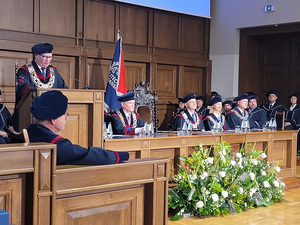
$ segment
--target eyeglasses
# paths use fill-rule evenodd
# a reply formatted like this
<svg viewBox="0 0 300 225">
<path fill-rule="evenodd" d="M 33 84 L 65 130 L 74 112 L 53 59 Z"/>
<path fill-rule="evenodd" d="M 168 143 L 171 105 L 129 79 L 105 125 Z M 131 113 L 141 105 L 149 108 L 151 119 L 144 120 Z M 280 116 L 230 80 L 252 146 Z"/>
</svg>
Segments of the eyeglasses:
<svg viewBox="0 0 300 225">
<path fill-rule="evenodd" d="M 51 60 L 55 57 L 51 56 L 45 56 L 40 54 L 41 57 L 45 60 Z"/>
<path fill-rule="evenodd" d="M 69 116 L 69 113 L 68 112 L 64 114 L 65 116 L 66 121 L 67 120 Z"/>
</svg>

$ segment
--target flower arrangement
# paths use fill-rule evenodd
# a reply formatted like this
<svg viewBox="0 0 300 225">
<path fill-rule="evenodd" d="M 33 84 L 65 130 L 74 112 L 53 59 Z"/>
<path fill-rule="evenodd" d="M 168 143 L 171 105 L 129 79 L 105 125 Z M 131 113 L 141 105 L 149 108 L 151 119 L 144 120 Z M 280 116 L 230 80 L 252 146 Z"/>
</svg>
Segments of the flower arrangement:
<svg viewBox="0 0 300 225">
<path fill-rule="evenodd" d="M 170 190 L 168 207 L 176 215 L 170 220 L 178 220 L 186 214 L 198 216 L 215 216 L 226 215 L 230 213 L 234 213 L 260 206 L 268 206 L 279 201 L 284 200 L 284 192 L 285 184 L 276 178 L 276 173 L 280 173 L 280 168 L 276 162 L 269 163 L 264 159 L 268 156 L 263 151 L 255 150 L 254 147 L 248 153 L 245 146 L 241 148 L 239 153 L 235 153 L 231 152 L 232 147 L 227 142 L 222 142 L 208 149 L 203 149 L 202 145 L 199 146 L 199 151 L 195 152 L 189 158 L 181 157 L 180 160 L 186 163 L 188 167 L 185 169 L 179 166 L 179 170 L 178 174 L 174 176 L 174 180 L 178 185 Z M 213 148 L 213 156 L 210 155 Z"/>
</svg>

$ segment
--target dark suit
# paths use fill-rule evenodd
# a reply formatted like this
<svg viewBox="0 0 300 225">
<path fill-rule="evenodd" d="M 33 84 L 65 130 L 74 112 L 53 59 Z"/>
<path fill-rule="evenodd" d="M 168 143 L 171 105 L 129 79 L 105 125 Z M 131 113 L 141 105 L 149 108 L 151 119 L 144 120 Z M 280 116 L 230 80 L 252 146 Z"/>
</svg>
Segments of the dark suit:
<svg viewBox="0 0 300 225">
<path fill-rule="evenodd" d="M 205 129 L 202 118 L 202 116 L 197 114 L 198 113 L 194 112 L 195 120 L 197 121 L 194 121 L 194 120 L 186 108 L 185 110 L 181 111 L 175 118 L 175 130 L 176 130 L 183 127 L 184 122 L 191 122 L 192 126 L 193 126 L 193 130 L 200 130 Z"/>
<path fill-rule="evenodd" d="M 54 133 L 50 130 L 44 126 L 39 124 L 31 124 L 28 128 L 28 133 L 30 142 L 43 142 L 52 143 L 57 145 L 57 165 L 95 165 L 114 164 L 128 159 L 128 152 L 120 152 L 105 150 L 101 148 L 96 147 L 92 147 L 86 148 L 76 145 L 72 144 L 69 140 L 62 137 Z"/>
<path fill-rule="evenodd" d="M 258 129 L 262 129 L 264 124 L 265 126 L 268 120 L 267 119 L 266 111 L 260 108 L 261 107 L 256 107 L 255 109 L 251 110 L 249 110 L 249 118 L 251 118 L 252 119 L 248 121 L 250 122 L 251 121 L 250 125 L 250 129 L 254 129 L 254 128 Z"/>
</svg>

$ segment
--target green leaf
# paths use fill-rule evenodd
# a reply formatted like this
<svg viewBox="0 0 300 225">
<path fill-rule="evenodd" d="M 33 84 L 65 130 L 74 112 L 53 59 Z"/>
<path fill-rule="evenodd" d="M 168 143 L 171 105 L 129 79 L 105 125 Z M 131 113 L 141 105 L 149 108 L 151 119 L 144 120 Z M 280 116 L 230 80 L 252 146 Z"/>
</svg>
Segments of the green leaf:
<svg viewBox="0 0 300 225">
<path fill-rule="evenodd" d="M 178 213 L 169 220 L 171 221 L 177 221 L 183 217 L 181 213 Z"/>
</svg>

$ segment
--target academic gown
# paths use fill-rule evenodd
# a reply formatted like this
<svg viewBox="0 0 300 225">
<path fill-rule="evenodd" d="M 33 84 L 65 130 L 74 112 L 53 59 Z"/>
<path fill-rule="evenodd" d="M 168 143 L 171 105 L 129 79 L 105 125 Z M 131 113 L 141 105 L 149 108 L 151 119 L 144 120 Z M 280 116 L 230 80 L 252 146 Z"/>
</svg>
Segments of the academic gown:
<svg viewBox="0 0 300 225">
<path fill-rule="evenodd" d="M 8 127 L 12 125 L 12 118 L 10 113 L 8 109 L 2 104 L 0 104 L 0 130 L 6 132 L 8 132 Z M 0 144 L 5 144 L 10 142 L 8 138 L 0 136 Z"/>
<path fill-rule="evenodd" d="M 227 117 L 227 121 L 229 126 L 231 130 L 234 130 L 236 125 L 242 126 L 241 125 L 243 120 L 247 120 L 249 116 L 248 117 L 248 113 L 245 109 L 244 112 L 244 116 L 241 112 L 238 108 L 238 107 L 233 108 L 235 109 L 230 110 Z M 249 119 L 249 124 L 251 123 Z M 237 114 L 235 113 L 236 111 L 237 113 Z"/>
<path fill-rule="evenodd" d="M 144 123 L 138 113 L 134 113 L 134 111 L 131 116 L 131 124 L 128 124 L 128 122 L 125 114 L 122 108 L 119 111 L 119 113 L 116 111 L 112 116 L 110 120 L 112 124 L 113 132 L 114 134 L 125 135 L 134 135 L 135 133 L 135 128 L 143 127 L 144 125 Z M 134 117 L 136 117 L 136 126 L 134 123 Z"/>
<path fill-rule="evenodd" d="M 269 104 L 262 105 L 262 108 L 266 111 L 267 115 L 267 118 L 268 122 L 271 118 L 275 118 L 276 111 L 277 112 L 282 112 L 286 111 L 286 108 L 279 103 L 277 102 L 275 102 L 273 106 L 270 109 Z M 280 129 L 282 128 L 282 120 L 283 120 L 282 116 L 276 116 L 276 118 L 277 128 Z"/>
<path fill-rule="evenodd" d="M 194 110 L 199 114 L 197 115 L 201 115 L 203 119 L 207 114 L 207 111 L 205 106 L 202 106 L 201 108 Z"/>
<path fill-rule="evenodd" d="M 57 145 L 57 165 L 97 165 L 114 164 L 128 159 L 129 157 L 128 152 L 119 152 L 107 150 L 101 149 L 103 148 L 93 147 L 85 148 L 78 145 L 72 144 L 70 140 L 64 138 L 54 133 L 50 130 L 44 126 L 39 124 L 31 124 L 27 129 L 30 141 L 31 142 L 45 142 L 55 144 Z"/>
<path fill-rule="evenodd" d="M 213 128 L 215 123 L 219 122 L 218 121 L 217 116 L 216 118 L 215 114 L 211 113 L 203 120 L 205 127 L 205 128 L 207 131 L 211 131 Z M 228 130 L 229 129 L 230 129 L 229 125 L 225 119 L 225 116 L 223 115 L 221 115 L 221 121 L 219 121 L 223 124 L 222 126 L 224 131 Z"/>
<path fill-rule="evenodd" d="M 197 114 L 195 111 L 194 114 L 195 118 L 198 118 L 198 125 L 196 120 L 195 122 L 192 117 L 188 111 L 187 109 L 186 109 L 182 111 L 177 115 L 175 117 L 175 130 L 179 129 L 177 128 L 182 128 L 185 121 L 187 122 L 191 122 L 192 126 L 193 126 L 193 130 L 204 130 L 205 128 L 203 123 L 202 116 Z"/>
<path fill-rule="evenodd" d="M 292 124 L 290 125 L 285 127 L 286 130 L 298 130 L 300 127 L 300 106 L 298 105 L 296 105 L 293 110 L 289 110 L 289 108 L 286 112 L 286 117 L 285 122 L 289 122 Z"/>
<path fill-rule="evenodd" d="M 268 120 L 267 119 L 266 111 L 259 107 L 257 107 L 251 111 L 249 109 L 249 118 L 251 118 L 251 120 L 249 120 L 250 125 L 250 129 L 262 129 L 264 124 L 266 124 Z"/>
</svg>

